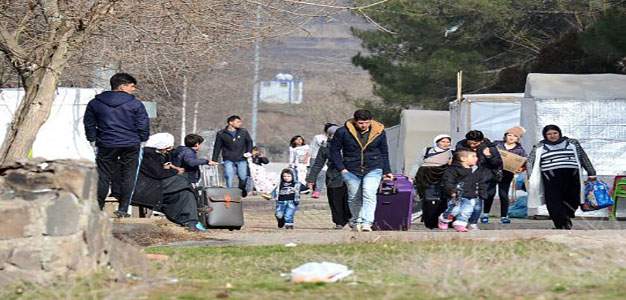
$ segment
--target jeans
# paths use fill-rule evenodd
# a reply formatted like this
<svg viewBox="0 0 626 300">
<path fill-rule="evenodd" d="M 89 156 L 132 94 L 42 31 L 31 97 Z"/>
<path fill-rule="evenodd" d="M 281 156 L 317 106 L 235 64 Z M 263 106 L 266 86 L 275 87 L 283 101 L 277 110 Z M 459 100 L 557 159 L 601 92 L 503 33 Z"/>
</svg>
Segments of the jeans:
<svg viewBox="0 0 626 300">
<path fill-rule="evenodd" d="M 377 201 L 376 195 L 382 176 L 382 169 L 374 169 L 363 176 L 352 174 L 354 173 L 349 172 L 342 174 L 343 179 L 347 186 L 348 190 L 348 202 L 351 214 L 350 224 L 365 224 L 372 225 L 374 221 Z"/>
<path fill-rule="evenodd" d="M 276 201 L 275 214 L 276 219 L 285 219 L 285 225 L 294 225 L 294 216 L 297 209 L 298 204 L 293 200 L 289 200 L 285 201 Z"/>
<path fill-rule="evenodd" d="M 235 167 L 237 170 L 237 175 L 239 179 L 239 188 L 245 191 L 248 171 L 248 166 L 246 160 L 235 162 L 227 160 L 224 160 L 223 163 L 225 169 L 224 174 L 225 172 L 226 187 L 230 188 L 234 187 L 233 182 L 235 175 Z"/>
<path fill-rule="evenodd" d="M 482 204 L 483 200 L 480 198 L 476 198 L 476 203 L 475 201 L 474 209 L 469 220 L 469 223 L 472 224 L 477 224 L 479 219 L 481 215 L 483 205 Z"/>
<path fill-rule="evenodd" d="M 446 223 L 450 223 L 455 218 L 453 225 L 467 226 L 469 220 L 473 213 L 476 204 L 480 199 L 477 198 L 473 199 L 461 198 L 457 200 L 455 199 L 448 199 L 448 208 L 440 215 L 440 220 Z"/>
</svg>

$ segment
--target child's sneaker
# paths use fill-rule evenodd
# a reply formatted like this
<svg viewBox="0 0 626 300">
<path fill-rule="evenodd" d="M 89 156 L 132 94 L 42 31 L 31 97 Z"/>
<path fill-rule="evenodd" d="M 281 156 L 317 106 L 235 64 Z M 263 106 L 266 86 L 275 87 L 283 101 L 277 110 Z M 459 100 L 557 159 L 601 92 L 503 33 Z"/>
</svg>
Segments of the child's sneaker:
<svg viewBox="0 0 626 300">
<path fill-rule="evenodd" d="M 487 224 L 489 221 L 489 214 L 483 214 L 480 220 L 482 222 L 480 223 Z"/>
<path fill-rule="evenodd" d="M 364 232 L 372 232 L 372 230 L 371 225 L 367 224 L 362 224 L 361 227 L 361 231 Z"/>
<path fill-rule="evenodd" d="M 470 224 L 468 228 L 471 231 L 480 231 L 480 229 L 479 229 L 477 224 Z"/>
<path fill-rule="evenodd" d="M 279 218 L 278 220 L 277 218 L 278 228 L 283 228 L 285 225 L 285 219 L 283 218 Z"/>
<path fill-rule="evenodd" d="M 311 195 L 311 198 L 316 198 L 316 199 L 320 197 L 321 193 L 318 191 L 313 191 Z"/>
<path fill-rule="evenodd" d="M 290 229 L 293 230 L 294 229 L 294 225 L 287 225 L 286 224 L 285 229 L 290 230 Z"/>
<path fill-rule="evenodd" d="M 449 224 L 445 222 L 444 222 L 440 219 L 439 218 L 438 224 L 438 228 L 442 230 L 448 230 L 449 226 Z"/>
<path fill-rule="evenodd" d="M 356 232 L 360 232 L 362 229 L 362 224 L 351 224 L 350 226 L 352 230 L 352 231 Z"/>
<path fill-rule="evenodd" d="M 467 232 L 468 230 L 466 226 L 458 225 L 454 225 L 454 229 L 458 231 L 459 232 Z"/>
<path fill-rule="evenodd" d="M 507 217 L 501 217 L 501 223 L 506 224 L 512 223 L 511 222 L 511 220 Z"/>
<path fill-rule="evenodd" d="M 271 195 L 269 194 L 262 194 L 261 197 L 266 200 L 269 201 L 272 199 Z"/>
</svg>

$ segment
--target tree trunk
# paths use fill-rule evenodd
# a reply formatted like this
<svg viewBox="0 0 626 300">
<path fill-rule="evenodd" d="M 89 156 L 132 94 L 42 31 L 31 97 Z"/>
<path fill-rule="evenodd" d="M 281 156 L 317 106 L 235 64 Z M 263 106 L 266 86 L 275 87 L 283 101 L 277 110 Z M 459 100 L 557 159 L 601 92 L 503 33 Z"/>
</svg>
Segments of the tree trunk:
<svg viewBox="0 0 626 300">
<path fill-rule="evenodd" d="M 24 82 L 25 95 L 19 106 L 0 150 L 0 164 L 4 164 L 26 158 L 34 142 L 39 129 L 46 121 L 49 117 L 52 105 L 56 97 L 55 89 L 57 82 L 57 77 L 54 70 L 47 68 L 40 68 Z"/>
</svg>

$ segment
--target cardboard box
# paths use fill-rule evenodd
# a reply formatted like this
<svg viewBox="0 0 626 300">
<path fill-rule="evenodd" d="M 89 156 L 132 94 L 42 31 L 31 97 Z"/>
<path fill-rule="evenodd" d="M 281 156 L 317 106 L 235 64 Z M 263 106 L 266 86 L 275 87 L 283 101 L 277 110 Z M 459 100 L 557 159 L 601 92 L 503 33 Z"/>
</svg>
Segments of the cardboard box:
<svg viewBox="0 0 626 300">
<path fill-rule="evenodd" d="M 522 166 L 526 161 L 527 160 L 526 158 L 507 151 L 505 150 L 498 149 L 499 152 L 502 158 L 503 164 L 503 169 L 507 171 L 511 172 L 515 174 Z"/>
</svg>

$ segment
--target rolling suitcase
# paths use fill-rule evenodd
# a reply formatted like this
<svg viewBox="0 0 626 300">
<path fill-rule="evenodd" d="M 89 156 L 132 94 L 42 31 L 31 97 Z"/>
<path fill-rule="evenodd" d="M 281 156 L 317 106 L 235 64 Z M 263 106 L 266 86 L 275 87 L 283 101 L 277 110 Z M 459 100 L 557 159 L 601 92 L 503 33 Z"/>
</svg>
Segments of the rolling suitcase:
<svg viewBox="0 0 626 300">
<path fill-rule="evenodd" d="M 410 229 L 414 194 L 413 186 L 406 176 L 399 174 L 394 174 L 394 179 L 391 181 L 381 181 L 378 192 L 374 223 L 372 227 L 375 230 L 401 230 L 405 231 Z"/>
<path fill-rule="evenodd" d="M 422 220 L 426 228 L 433 229 L 438 227 L 438 218 L 447 208 L 447 202 L 441 196 L 441 186 L 430 185 L 425 191 L 425 199 L 422 200 Z"/>
<path fill-rule="evenodd" d="M 226 188 L 213 185 L 220 182 L 217 167 L 201 166 L 201 179 L 197 187 L 198 195 L 198 207 L 203 207 L 205 206 L 213 208 L 210 213 L 199 212 L 199 220 L 206 228 L 215 229 L 220 229 L 239 230 L 244 224 L 243 205 L 241 191 L 239 188 Z"/>
</svg>

